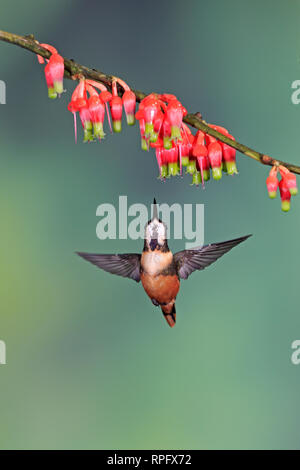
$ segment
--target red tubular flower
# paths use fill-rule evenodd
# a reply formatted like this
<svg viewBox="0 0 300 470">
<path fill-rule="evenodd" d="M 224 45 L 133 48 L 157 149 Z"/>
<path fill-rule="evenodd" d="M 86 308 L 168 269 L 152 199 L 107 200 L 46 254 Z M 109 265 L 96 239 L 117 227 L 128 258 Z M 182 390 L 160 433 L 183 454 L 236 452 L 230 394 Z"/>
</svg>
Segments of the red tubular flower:
<svg viewBox="0 0 300 470">
<path fill-rule="evenodd" d="M 210 178 L 210 166 L 208 156 L 205 156 L 205 154 L 197 157 L 197 168 L 201 173 L 203 182 L 206 181 L 208 181 Z"/>
<path fill-rule="evenodd" d="M 89 99 L 89 110 L 90 112 L 93 125 L 93 130 L 94 136 L 95 138 L 104 139 L 105 135 L 103 128 L 103 124 L 105 115 L 105 107 L 100 98 L 99 98 L 95 96 L 91 96 Z"/>
<path fill-rule="evenodd" d="M 88 100 L 88 107 L 90 114 L 91 119 L 93 126 L 93 137 L 101 139 L 105 137 L 105 132 L 104 134 L 103 126 L 105 114 L 105 107 L 97 92 L 91 85 L 87 85 L 87 90 L 90 94 L 90 98 Z"/>
<path fill-rule="evenodd" d="M 223 159 L 225 163 L 226 170 L 229 175 L 237 174 L 238 173 L 236 165 L 236 150 L 230 146 L 222 142 L 220 142 L 220 144 L 222 148 L 222 153 Z M 234 137 L 229 134 L 227 136 L 233 140 L 235 140 Z"/>
<path fill-rule="evenodd" d="M 118 96 L 113 96 L 110 102 L 111 115 L 113 124 L 113 128 L 114 132 L 118 133 L 121 132 L 122 128 L 122 99 Z"/>
<path fill-rule="evenodd" d="M 115 77 L 112 85 L 113 91 L 113 95 L 117 97 L 117 89 L 116 85 L 117 83 L 124 89 L 124 93 L 122 97 L 122 103 L 123 103 L 128 125 L 134 125 L 135 123 L 135 115 L 136 101 L 136 97 L 135 95 L 130 88 L 122 79 Z"/>
<path fill-rule="evenodd" d="M 155 143 L 157 140 L 161 131 L 164 118 L 164 115 L 160 109 L 159 108 L 153 120 L 153 123 L 147 125 L 144 118 L 142 120 L 144 123 L 144 136 L 146 141 L 151 143 Z M 148 144 L 147 143 L 147 148 L 149 148 Z M 143 112 L 142 110 L 142 115 L 144 116 Z M 148 133 L 146 132 L 148 129 Z"/>
<path fill-rule="evenodd" d="M 50 99 L 54 99 L 57 98 L 57 94 L 54 89 L 54 85 L 52 76 L 49 64 L 47 64 L 44 69 L 45 76 L 46 82 L 48 89 L 48 96 Z"/>
<path fill-rule="evenodd" d="M 208 145 L 208 157 L 212 171 L 212 175 L 214 179 L 218 180 L 222 178 L 222 148 L 219 142 L 213 142 Z"/>
<path fill-rule="evenodd" d="M 164 119 L 163 123 L 162 124 L 161 132 L 163 137 L 163 144 L 165 149 L 170 149 L 172 148 L 171 131 L 171 125 L 169 121 L 170 120 Z"/>
<path fill-rule="evenodd" d="M 99 94 L 100 99 L 105 106 L 110 130 L 112 133 L 112 129 L 110 117 L 108 106 L 108 102 L 112 99 L 112 95 L 107 89 L 105 85 L 96 81 L 88 79 L 87 81 L 86 79 L 86 84 L 91 86 L 101 91 L 100 96 Z"/>
<path fill-rule="evenodd" d="M 204 186 L 203 171 L 203 163 L 200 168 L 199 164 L 203 157 L 206 161 L 207 150 L 204 144 L 204 134 L 202 131 L 198 131 L 194 137 L 191 132 L 188 137 L 190 144 L 190 148 L 189 161 L 187 167 L 187 173 L 192 174 L 192 181 L 191 185 L 196 185 L 198 186 L 201 182 Z M 186 131 L 186 126 L 184 125 L 183 129 Z"/>
<path fill-rule="evenodd" d="M 122 100 L 118 95 L 117 88 L 117 84 L 115 80 L 112 85 L 112 98 L 110 102 L 111 115 L 113 124 L 113 128 L 114 132 L 118 133 L 121 132 L 122 128 Z"/>
<path fill-rule="evenodd" d="M 178 146 L 180 153 L 180 158 L 181 166 L 186 167 L 188 166 L 189 162 L 190 155 L 190 151 L 191 145 L 187 143 L 179 143 Z"/>
<path fill-rule="evenodd" d="M 186 168 L 188 174 L 189 174 L 193 175 L 197 170 L 197 157 L 199 152 L 199 156 L 202 155 L 201 150 L 201 146 L 203 146 L 204 142 L 204 134 L 202 131 L 198 131 L 195 136 L 191 137 L 189 135 L 190 142 L 192 143 L 192 147 L 189 158 L 189 162 Z"/>
<path fill-rule="evenodd" d="M 238 173 L 235 162 L 236 158 L 236 150 L 230 146 L 218 140 L 214 137 L 207 134 L 206 137 L 207 144 L 218 142 L 222 148 L 222 155 L 223 159 L 222 164 L 222 170 L 230 175 L 236 174 Z M 227 129 L 221 126 L 215 125 L 213 124 L 209 124 L 209 127 L 226 136 L 233 140 L 235 140 L 233 136 L 230 135 Z"/>
<path fill-rule="evenodd" d="M 156 127 L 160 127 L 158 126 L 161 125 L 161 104 L 156 95 L 150 94 L 141 101 L 138 112 L 136 114 L 136 119 L 143 119 L 145 123 L 145 139 L 151 142 L 156 142 L 158 135 L 154 130 L 154 122 L 158 119 Z"/>
<path fill-rule="evenodd" d="M 145 123 L 144 119 L 139 119 L 139 123 L 141 139 L 141 146 L 142 150 L 148 151 L 149 149 L 149 147 L 147 141 L 145 137 Z"/>
<path fill-rule="evenodd" d="M 188 166 L 192 148 L 194 140 L 194 137 L 187 125 L 183 123 L 182 128 L 181 134 L 182 138 L 182 142 L 177 144 L 180 151 L 180 162 L 181 166 L 186 167 Z"/>
<path fill-rule="evenodd" d="M 106 110 L 107 117 L 111 133 L 112 133 L 112 128 L 110 116 L 108 105 L 112 98 L 112 94 L 109 91 L 105 90 L 100 93 L 100 98 L 103 103 L 104 103 Z"/>
<path fill-rule="evenodd" d="M 268 193 L 270 198 L 273 199 L 276 197 L 276 194 L 278 187 L 279 182 L 277 178 L 277 168 L 275 167 L 273 167 L 270 171 L 269 175 L 266 180 L 266 182 Z"/>
<path fill-rule="evenodd" d="M 182 174 L 182 167 L 183 167 L 187 168 L 189 164 L 191 155 L 192 145 L 190 142 L 189 136 L 184 129 L 181 132 L 181 136 L 182 140 L 181 142 L 177 142 L 176 145 L 178 149 L 180 168 L 180 174 Z M 192 138 L 194 139 L 194 138 L 191 133 Z"/>
<path fill-rule="evenodd" d="M 55 98 L 63 92 L 64 61 L 64 59 L 58 54 L 57 50 L 53 46 L 46 44 L 39 44 L 43 47 L 48 50 L 51 54 L 50 59 L 46 59 L 47 63 L 45 70 L 45 76 L 48 89 L 48 95 L 51 99 Z M 42 56 L 38 55 L 37 56 L 38 61 L 41 65 L 46 61 Z"/>
<path fill-rule="evenodd" d="M 70 103 L 68 105 L 68 110 L 73 113 L 74 119 L 75 144 L 76 142 L 77 144 L 77 131 L 76 116 L 76 112 L 80 110 L 81 107 L 85 107 L 86 105 L 85 79 L 80 81 L 80 82 L 75 89 L 72 95 Z"/>
<path fill-rule="evenodd" d="M 153 122 L 153 135 L 154 136 L 150 137 L 150 141 L 155 142 L 159 135 L 162 128 L 163 123 L 164 119 L 164 115 L 162 111 L 160 110 L 158 110 L 158 112 Z"/>
<path fill-rule="evenodd" d="M 289 189 L 284 178 L 282 178 L 279 183 L 279 187 L 281 199 L 281 207 L 284 212 L 286 212 L 290 210 L 290 204 L 291 194 Z"/>
<path fill-rule="evenodd" d="M 49 73 L 51 74 L 53 82 L 53 87 L 55 92 L 59 95 L 64 91 L 63 87 L 64 67 L 64 61 L 63 57 L 58 54 L 52 54 L 49 61 L 47 65 L 49 69 Z"/>
<path fill-rule="evenodd" d="M 178 156 L 178 150 L 176 146 L 175 146 L 170 149 L 162 149 L 162 153 L 164 160 L 168 165 L 168 175 L 171 176 L 175 176 L 179 173 Z"/>
<path fill-rule="evenodd" d="M 204 188 L 204 181 L 208 181 L 210 178 L 210 170 L 209 161 L 207 155 L 208 155 L 208 151 L 206 146 L 200 143 L 201 144 L 196 144 L 193 148 L 193 154 L 196 158 L 197 163 L 196 164 L 196 171 L 200 172 L 201 176 L 201 180 Z M 196 185 L 198 182 L 199 177 L 198 177 Z"/>
<path fill-rule="evenodd" d="M 158 101 L 156 98 L 152 98 L 145 102 L 145 107 L 144 105 L 143 111 L 145 122 L 145 136 L 154 142 L 157 137 L 154 131 L 154 121 L 157 117 L 160 111 L 160 106 Z"/>
<path fill-rule="evenodd" d="M 297 176 L 289 172 L 284 178 L 287 186 L 292 196 L 296 195 L 298 192 L 296 177 Z"/>
<path fill-rule="evenodd" d="M 177 99 L 173 99 L 171 100 L 170 100 L 168 105 L 166 109 L 166 118 L 169 122 L 171 127 L 171 140 L 181 140 L 181 133 L 182 121 L 184 113 L 184 109 L 181 104 Z"/>
<path fill-rule="evenodd" d="M 196 170 L 200 171 L 201 175 L 202 184 L 204 185 L 204 181 L 209 180 L 210 176 L 209 165 L 209 161 L 207 157 L 208 153 L 207 148 L 205 144 L 205 135 L 202 131 L 198 131 L 194 139 L 192 150 L 192 156 L 196 157 L 196 161 L 191 168 L 188 165 L 188 172 L 193 174 Z M 194 161 L 190 162 L 190 164 Z"/>
<path fill-rule="evenodd" d="M 76 121 L 75 117 L 77 110 L 79 113 L 82 125 L 84 129 L 84 142 L 94 141 L 93 132 L 93 125 L 88 103 L 86 91 L 86 81 L 82 79 L 74 91 L 72 96 L 71 101 L 68 106 L 69 111 L 73 113 L 74 117 L 75 133 L 75 141 L 76 139 Z"/>
<path fill-rule="evenodd" d="M 196 158 L 193 154 L 189 156 L 189 161 L 187 166 L 186 167 L 186 173 L 192 175 L 197 171 L 197 160 Z"/>
<path fill-rule="evenodd" d="M 133 126 L 135 123 L 135 115 L 136 97 L 132 90 L 130 90 L 130 87 L 122 80 L 120 78 L 114 77 L 113 88 L 113 94 L 116 95 L 116 84 L 114 89 L 114 84 L 117 83 L 124 89 L 124 93 L 122 97 L 122 101 L 126 115 L 127 123 L 129 126 Z"/>
<path fill-rule="evenodd" d="M 124 108 L 127 120 L 127 124 L 130 125 L 134 125 L 135 123 L 135 115 L 136 101 L 136 97 L 134 93 L 130 90 L 126 90 L 123 95 L 122 97 L 122 101 Z"/>
<path fill-rule="evenodd" d="M 293 196 L 297 194 L 298 192 L 296 177 L 297 176 L 292 173 L 285 167 L 281 165 L 279 165 L 279 170 L 282 177 L 285 181 L 286 185 L 288 188 L 290 192 Z"/>
<path fill-rule="evenodd" d="M 166 177 L 168 173 L 167 169 L 167 165 L 164 165 L 163 158 L 163 149 L 160 147 L 159 147 L 155 149 L 156 157 L 160 172 L 160 176 L 161 178 L 165 178 Z"/>
<path fill-rule="evenodd" d="M 165 156 L 161 138 L 158 138 L 156 142 L 150 144 L 155 150 L 157 162 L 159 167 L 160 173 L 160 179 L 164 179 L 169 176 L 168 175 L 168 169 L 167 162 Z"/>
<path fill-rule="evenodd" d="M 84 142 L 90 142 L 94 140 L 93 131 L 93 125 L 91 115 L 88 104 L 88 103 L 87 99 L 84 107 L 83 105 L 79 110 L 79 114 L 83 128 L 84 128 Z"/>
<path fill-rule="evenodd" d="M 201 173 L 202 186 L 204 189 L 204 182 L 209 180 L 210 178 L 210 167 L 208 157 L 204 155 L 200 155 L 202 156 L 197 157 L 197 163 L 196 167 L 197 171 Z"/>
</svg>

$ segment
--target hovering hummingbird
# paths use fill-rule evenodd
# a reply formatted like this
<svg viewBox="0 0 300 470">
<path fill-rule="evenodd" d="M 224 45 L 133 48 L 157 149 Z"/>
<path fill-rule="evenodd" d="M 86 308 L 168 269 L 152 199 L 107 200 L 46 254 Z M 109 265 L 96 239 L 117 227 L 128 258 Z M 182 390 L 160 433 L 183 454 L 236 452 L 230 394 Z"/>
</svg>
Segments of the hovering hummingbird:
<svg viewBox="0 0 300 470">
<path fill-rule="evenodd" d="M 247 239 L 250 235 L 223 242 L 205 245 L 201 247 L 178 252 L 173 255 L 168 246 L 167 239 L 167 227 L 158 217 L 157 204 L 154 198 L 153 218 L 145 226 L 145 235 L 144 246 L 142 254 L 94 254 L 77 252 L 78 255 L 107 272 L 132 279 L 137 282 L 141 281 L 145 291 L 155 306 L 160 306 L 163 314 L 170 327 L 174 326 L 176 322 L 176 315 L 175 302 L 180 286 L 180 279 L 187 279 L 195 270 L 202 270 L 211 264 L 234 247 Z"/>
</svg>

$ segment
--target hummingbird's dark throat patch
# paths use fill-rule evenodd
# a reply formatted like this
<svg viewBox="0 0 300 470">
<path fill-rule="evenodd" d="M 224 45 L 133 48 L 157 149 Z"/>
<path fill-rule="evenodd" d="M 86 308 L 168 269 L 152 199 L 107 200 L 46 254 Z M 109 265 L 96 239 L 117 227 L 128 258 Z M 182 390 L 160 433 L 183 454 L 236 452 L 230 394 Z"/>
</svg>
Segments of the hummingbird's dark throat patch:
<svg viewBox="0 0 300 470">
<path fill-rule="evenodd" d="M 152 238 L 149 245 L 152 252 L 153 251 L 158 247 L 159 248 L 158 242 L 157 239 L 154 238 L 153 240 Z"/>
<path fill-rule="evenodd" d="M 167 241 L 165 241 L 163 245 L 159 245 L 157 239 L 151 239 L 151 240 L 148 246 L 148 244 L 146 240 L 145 239 L 144 245 L 143 252 L 155 251 L 156 250 L 165 253 L 169 252 L 170 250 L 168 246 Z"/>
</svg>

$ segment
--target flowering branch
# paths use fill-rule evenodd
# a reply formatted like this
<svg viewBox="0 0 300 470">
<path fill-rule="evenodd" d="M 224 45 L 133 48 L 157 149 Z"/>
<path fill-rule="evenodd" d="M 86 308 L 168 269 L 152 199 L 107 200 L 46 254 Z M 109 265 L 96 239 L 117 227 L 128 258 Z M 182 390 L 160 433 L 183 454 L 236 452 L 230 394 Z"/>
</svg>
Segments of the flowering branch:
<svg viewBox="0 0 300 470">
<path fill-rule="evenodd" d="M 197 114 L 188 114 L 182 119 L 185 123 L 213 137 L 237 150 L 241 153 L 265 165 L 276 166 L 283 166 L 295 174 L 300 174 L 300 167 L 271 157 L 260 152 L 254 150 L 247 146 L 236 141 L 212 128 Z M 69 79 L 78 80 L 83 77 L 101 82 L 111 89 L 114 77 L 98 70 L 92 69 L 77 63 L 71 59 L 64 58 L 65 71 L 64 76 Z M 19 46 L 41 56 L 46 59 L 50 59 L 51 52 L 40 45 L 35 39 L 33 35 L 22 36 L 0 30 L 0 40 Z M 131 90 L 135 93 L 138 103 L 145 98 L 146 94 L 138 90 Z"/>
<path fill-rule="evenodd" d="M 33 35 L 21 36 L 5 32 L 0 30 L 0 39 L 36 53 L 39 64 L 46 64 L 44 69 L 49 98 L 54 99 L 63 93 L 63 77 L 79 81 L 73 93 L 68 109 L 74 116 L 75 141 L 77 142 L 77 131 L 76 116 L 78 111 L 84 131 L 84 142 L 99 141 L 105 137 L 103 126 L 106 112 L 111 131 L 122 132 L 122 112 L 124 108 L 128 125 L 134 125 L 136 118 L 139 122 L 142 149 L 148 151 L 152 147 L 155 151 L 161 179 L 182 174 L 183 166 L 192 177 L 192 184 L 198 185 L 209 180 L 211 172 L 214 180 L 221 180 L 223 172 L 232 175 L 237 173 L 236 162 L 236 150 L 261 163 L 272 167 L 266 182 L 269 198 L 274 199 L 279 188 L 282 211 L 289 212 L 291 196 L 295 196 L 298 192 L 296 177 L 293 173 L 300 174 L 300 167 L 274 159 L 237 142 L 224 127 L 206 123 L 200 113 L 190 115 L 175 95 L 153 93 L 146 95 L 142 92 L 132 89 L 121 79 L 81 65 L 72 60 L 64 59 L 58 52 L 56 48 L 48 44 L 40 44 Z M 197 133 L 193 135 L 190 129 L 186 124 L 197 129 Z M 136 101 L 141 102 L 136 113 Z M 281 177 L 280 182 L 277 177 L 278 173 Z M 110 112 L 112 121 L 111 127 Z"/>
</svg>

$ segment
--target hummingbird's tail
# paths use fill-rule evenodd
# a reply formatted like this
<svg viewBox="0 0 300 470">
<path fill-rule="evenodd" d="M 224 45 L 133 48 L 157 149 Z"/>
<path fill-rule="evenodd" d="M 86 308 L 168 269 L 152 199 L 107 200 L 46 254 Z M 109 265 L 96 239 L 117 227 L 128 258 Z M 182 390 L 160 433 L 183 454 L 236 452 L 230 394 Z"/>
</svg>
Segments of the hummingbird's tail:
<svg viewBox="0 0 300 470">
<path fill-rule="evenodd" d="M 176 323 L 176 313 L 175 302 L 173 299 L 173 301 L 166 305 L 161 306 L 161 309 L 164 316 L 166 320 L 170 327 L 174 327 Z"/>
</svg>

